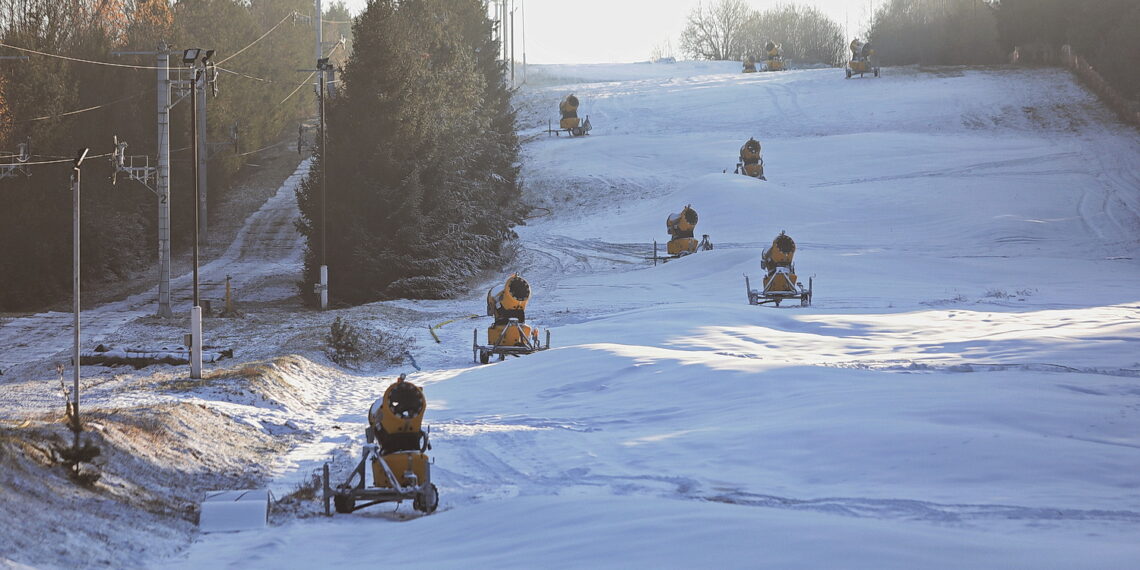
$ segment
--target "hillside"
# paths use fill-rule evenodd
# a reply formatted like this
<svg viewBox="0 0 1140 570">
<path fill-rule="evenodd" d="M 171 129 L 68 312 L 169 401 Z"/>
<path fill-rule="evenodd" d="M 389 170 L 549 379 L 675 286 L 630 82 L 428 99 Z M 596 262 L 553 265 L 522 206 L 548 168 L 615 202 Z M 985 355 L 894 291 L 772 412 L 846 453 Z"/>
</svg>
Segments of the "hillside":
<svg viewBox="0 0 1140 570">
<path fill-rule="evenodd" d="M 1140 501 L 1134 474 L 1140 439 L 1140 301 L 1135 284 L 1140 278 L 1140 142 L 1067 73 L 1051 69 L 890 68 L 878 79 L 843 79 L 842 71 L 826 69 L 743 75 L 735 63 L 532 66 L 516 100 L 524 140 L 523 177 L 534 216 L 521 228 L 517 261 L 460 300 L 388 302 L 320 314 L 273 307 L 274 292 L 238 322 L 206 322 L 238 346 L 237 361 L 268 359 L 255 366 L 214 365 L 209 381 L 190 385 L 183 368 L 153 367 L 127 372 L 85 367 L 93 405 L 116 424 L 159 404 L 176 409 L 196 460 L 185 467 L 163 453 L 145 458 L 195 486 L 265 484 L 280 498 L 300 489 L 324 461 L 343 478 L 358 456 L 369 405 L 400 371 L 425 389 L 441 509 L 430 517 L 385 505 L 325 520 L 316 501 L 297 498 L 278 506 L 269 529 L 231 534 L 196 534 L 191 511 L 174 516 L 159 539 L 129 521 L 138 506 L 124 500 L 106 516 L 120 545 L 106 548 L 95 535 L 77 540 L 114 566 L 311 568 L 371 564 L 378 545 L 382 563 L 434 567 L 860 567 L 889 568 L 1126 567 L 1139 557 Z M 472 363 L 471 328 L 486 327 L 483 296 L 515 270 L 535 288 L 527 321 L 551 330 L 553 350 L 483 366 Z M 414 365 L 339 370 L 320 351 L 320 336 L 337 316 L 414 336 Z M 760 278 L 760 252 L 783 229 L 797 241 L 796 267 L 816 288 L 811 307 L 747 305 L 743 277 Z M 653 241 L 667 241 L 663 220 L 689 203 L 701 214 L 696 233 L 709 233 L 716 249 L 655 266 L 649 260 Z M 55 379 L 30 370 L 7 382 L 0 410 L 14 419 L 60 407 Z M 562 95 L 576 93 L 595 128 L 587 138 L 550 137 L 544 131 Z M 0 557 L 36 566 L 69 566 L 73 556 L 30 539 Z M 738 148 L 750 135 L 763 142 L 767 183 L 732 174 Z M 278 288 L 294 256 L 251 258 Z M 133 317 L 106 332 L 113 339 L 134 338 L 155 326 L 152 318 Z M 76 523 L 40 513 L 18 532 Z M 10 493 L 0 496 L 2 512 L 30 513 L 29 505 Z M 107 441 L 129 449 L 131 433 L 107 429 Z M 458 318 L 440 328 L 438 345 L 425 327 Z M 193 510 L 185 488 L 174 505 Z M 202 465 L 207 477 L 178 473 Z"/>
</svg>

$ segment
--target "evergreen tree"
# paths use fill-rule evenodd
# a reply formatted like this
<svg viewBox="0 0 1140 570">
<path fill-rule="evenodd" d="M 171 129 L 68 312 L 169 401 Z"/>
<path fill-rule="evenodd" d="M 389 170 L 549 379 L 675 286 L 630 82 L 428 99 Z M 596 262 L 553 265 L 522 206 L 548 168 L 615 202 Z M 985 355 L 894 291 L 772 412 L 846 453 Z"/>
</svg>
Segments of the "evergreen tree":
<svg viewBox="0 0 1140 570">
<path fill-rule="evenodd" d="M 324 170 L 327 214 L 327 259 L 333 296 L 338 300 L 353 303 L 396 297 L 439 298 L 462 291 L 464 279 L 504 260 L 503 242 L 513 236 L 509 226 L 520 221 L 517 162 L 518 143 L 502 66 L 495 58 L 499 46 L 490 40 L 491 24 L 479 0 L 380 0 L 369 4 L 353 25 L 354 49 L 341 75 L 343 85 L 337 98 L 327 102 L 327 153 L 318 156 L 310 175 L 297 191 L 303 219 L 298 223 L 309 243 L 301 292 L 310 299 L 322 259 L 321 174 Z"/>
</svg>

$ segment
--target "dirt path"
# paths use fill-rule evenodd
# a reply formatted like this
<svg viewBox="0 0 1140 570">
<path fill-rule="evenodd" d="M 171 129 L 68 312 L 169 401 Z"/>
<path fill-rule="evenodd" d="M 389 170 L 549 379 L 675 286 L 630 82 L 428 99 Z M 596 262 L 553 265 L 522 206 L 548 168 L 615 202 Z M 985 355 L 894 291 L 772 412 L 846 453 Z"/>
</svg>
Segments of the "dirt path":
<svg viewBox="0 0 1140 570">
<path fill-rule="evenodd" d="M 295 295 L 295 282 L 299 279 L 303 240 L 293 225 L 298 213 L 293 191 L 309 165 L 285 144 L 259 157 L 259 163 L 246 165 L 238 183 L 211 219 L 210 242 L 201 253 L 199 276 L 201 298 L 219 303 L 224 296 L 227 275 L 233 277 L 231 286 L 252 298 L 263 300 L 281 300 Z M 0 382 L 11 383 L 32 376 L 42 376 L 53 368 L 56 361 L 65 363 L 71 359 L 73 313 L 49 311 L 7 320 L 0 327 Z M 97 304 L 84 307 L 81 317 L 81 348 L 90 348 L 134 321 L 153 315 L 157 308 L 157 283 L 153 272 L 116 287 L 105 285 L 83 295 L 83 299 L 93 299 Z M 179 252 L 173 258 L 171 286 L 173 307 L 177 321 L 188 312 L 192 295 L 192 264 L 190 252 Z"/>
</svg>

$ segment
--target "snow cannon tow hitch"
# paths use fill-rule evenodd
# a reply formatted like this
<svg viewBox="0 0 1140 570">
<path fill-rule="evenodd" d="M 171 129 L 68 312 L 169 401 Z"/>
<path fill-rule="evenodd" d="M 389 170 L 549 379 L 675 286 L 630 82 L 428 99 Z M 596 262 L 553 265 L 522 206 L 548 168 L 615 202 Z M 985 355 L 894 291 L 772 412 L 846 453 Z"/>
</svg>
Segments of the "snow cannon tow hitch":
<svg viewBox="0 0 1140 570">
<path fill-rule="evenodd" d="M 363 447 L 362 458 L 344 483 L 331 488 L 328 463 L 324 464 L 322 476 L 325 515 L 330 515 L 330 500 L 337 513 L 350 513 L 356 510 L 384 502 L 400 502 L 411 499 L 414 510 L 427 514 L 434 512 L 438 505 L 438 492 L 430 477 L 430 459 L 425 452 L 431 449 L 427 430 L 421 428 L 427 402 L 421 388 L 405 380 L 405 375 L 401 374 L 397 380 L 388 387 L 382 398 L 374 402 L 368 413 L 369 427 L 365 430 L 366 443 Z M 371 484 L 369 484 L 368 468 L 371 468 Z"/>
</svg>

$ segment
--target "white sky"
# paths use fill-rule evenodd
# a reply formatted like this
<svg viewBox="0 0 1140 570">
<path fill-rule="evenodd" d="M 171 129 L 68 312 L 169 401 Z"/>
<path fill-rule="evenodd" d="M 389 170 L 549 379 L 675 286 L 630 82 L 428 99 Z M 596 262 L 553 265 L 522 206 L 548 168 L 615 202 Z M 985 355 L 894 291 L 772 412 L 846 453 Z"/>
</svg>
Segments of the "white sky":
<svg viewBox="0 0 1140 570">
<path fill-rule="evenodd" d="M 597 63 L 646 61 L 656 46 L 672 45 L 673 56 L 680 58 L 679 37 L 687 16 L 701 0 L 579 0 L 569 1 L 543 0 L 512 0 L 516 11 L 515 58 L 521 62 L 525 58 L 528 63 Z M 883 0 L 802 0 L 796 4 L 817 7 L 841 25 L 848 25 L 848 36 L 860 33 L 866 28 L 871 6 L 880 4 Z M 755 9 L 766 10 L 787 2 L 783 0 L 745 0 Z M 366 0 L 347 0 L 350 9 L 355 15 L 365 6 Z M 707 6 L 716 0 L 702 0 Z"/>
</svg>

